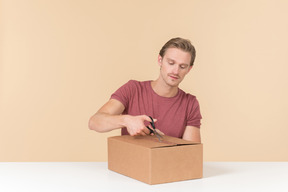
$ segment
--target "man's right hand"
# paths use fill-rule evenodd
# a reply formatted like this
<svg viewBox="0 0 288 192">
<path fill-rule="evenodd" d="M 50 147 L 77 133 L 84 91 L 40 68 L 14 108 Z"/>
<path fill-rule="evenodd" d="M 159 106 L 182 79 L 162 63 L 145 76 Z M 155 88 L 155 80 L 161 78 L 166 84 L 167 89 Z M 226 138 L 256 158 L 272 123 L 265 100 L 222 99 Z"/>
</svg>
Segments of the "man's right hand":
<svg viewBox="0 0 288 192">
<path fill-rule="evenodd" d="M 112 130 L 121 128 L 126 127 L 128 132 L 131 136 L 142 135 L 148 135 L 150 134 L 150 130 L 145 126 L 145 121 L 151 122 L 151 119 L 146 115 L 133 116 L 129 115 L 121 115 L 123 112 L 125 108 L 123 104 L 119 101 L 114 99 L 111 99 L 99 109 L 97 113 L 92 116 L 89 121 L 89 128 L 98 132 L 107 132 Z M 150 124 L 149 123 L 149 127 L 152 128 Z M 156 119 L 154 119 L 155 123 Z"/>
<path fill-rule="evenodd" d="M 129 115 L 125 115 L 125 126 L 127 129 L 128 133 L 132 136 L 141 135 L 145 136 L 150 134 L 150 130 L 145 126 L 145 121 L 151 122 L 151 119 L 146 115 L 133 116 Z M 154 119 L 154 123 L 156 120 L 157 119 Z"/>
</svg>

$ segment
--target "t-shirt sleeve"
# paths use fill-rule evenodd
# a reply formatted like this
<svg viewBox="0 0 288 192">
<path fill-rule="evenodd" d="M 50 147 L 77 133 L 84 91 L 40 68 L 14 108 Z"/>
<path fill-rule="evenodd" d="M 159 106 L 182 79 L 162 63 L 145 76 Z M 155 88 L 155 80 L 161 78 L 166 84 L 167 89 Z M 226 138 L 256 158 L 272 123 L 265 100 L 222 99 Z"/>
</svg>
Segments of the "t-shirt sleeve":
<svg viewBox="0 0 288 192">
<path fill-rule="evenodd" d="M 129 81 L 118 89 L 112 94 L 110 99 L 115 99 L 119 101 L 124 105 L 125 109 L 127 109 L 129 105 L 130 100 L 131 102 L 131 96 L 132 98 L 134 91 L 135 93 L 135 81 L 133 80 L 131 80 Z"/>
<path fill-rule="evenodd" d="M 201 121 L 202 117 L 200 112 L 200 108 L 198 100 L 197 100 L 195 96 L 189 104 L 189 109 L 187 122 L 187 126 L 193 126 L 199 128 L 200 128 L 201 124 Z"/>
</svg>

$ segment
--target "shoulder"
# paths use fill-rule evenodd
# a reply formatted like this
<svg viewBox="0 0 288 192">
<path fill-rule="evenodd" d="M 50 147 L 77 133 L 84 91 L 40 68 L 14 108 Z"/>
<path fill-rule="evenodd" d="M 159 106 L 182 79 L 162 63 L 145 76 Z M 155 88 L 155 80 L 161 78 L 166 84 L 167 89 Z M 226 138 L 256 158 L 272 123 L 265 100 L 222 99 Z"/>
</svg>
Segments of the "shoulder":
<svg viewBox="0 0 288 192">
<path fill-rule="evenodd" d="M 122 85 L 121 88 L 132 88 L 136 86 L 137 86 L 137 85 L 139 82 L 135 80 L 129 80 L 129 81 Z"/>
<path fill-rule="evenodd" d="M 134 80 L 130 80 L 124 85 L 135 88 L 140 88 L 145 87 L 150 84 L 148 83 L 151 81 L 140 81 Z"/>
<path fill-rule="evenodd" d="M 125 108 L 128 107 L 129 101 L 130 103 L 131 98 L 133 98 L 138 91 L 137 92 L 139 82 L 135 80 L 130 80 L 124 84 L 119 88 L 111 95 L 111 99 L 115 99 L 121 102 L 125 107 Z"/>
<path fill-rule="evenodd" d="M 129 80 L 129 81 L 121 86 L 117 91 L 120 92 L 124 92 L 122 93 L 133 95 L 137 93 L 137 92 L 141 92 L 145 90 L 147 90 L 148 84 L 149 86 L 149 81 L 144 81 L 140 82 L 142 81 L 133 80 Z"/>
<path fill-rule="evenodd" d="M 196 98 L 197 97 L 189 93 L 187 93 L 181 89 L 179 87 L 179 95 L 183 98 L 190 101 L 197 100 Z"/>
<path fill-rule="evenodd" d="M 132 80 L 132 79 L 128 81 L 127 84 L 136 84 L 140 82 L 136 80 Z"/>
<path fill-rule="evenodd" d="M 151 81 L 142 81 L 134 80 L 130 80 L 126 83 L 130 84 L 141 85 L 145 85 L 149 83 Z"/>
<path fill-rule="evenodd" d="M 200 105 L 199 104 L 199 103 L 195 95 L 189 94 L 191 93 L 186 93 L 186 92 L 180 89 L 179 89 L 182 100 L 184 100 L 187 105 L 188 108 L 194 108 Z"/>
<path fill-rule="evenodd" d="M 141 84 L 141 82 L 136 80 L 130 80 L 124 85 L 128 85 L 137 86 Z"/>
</svg>

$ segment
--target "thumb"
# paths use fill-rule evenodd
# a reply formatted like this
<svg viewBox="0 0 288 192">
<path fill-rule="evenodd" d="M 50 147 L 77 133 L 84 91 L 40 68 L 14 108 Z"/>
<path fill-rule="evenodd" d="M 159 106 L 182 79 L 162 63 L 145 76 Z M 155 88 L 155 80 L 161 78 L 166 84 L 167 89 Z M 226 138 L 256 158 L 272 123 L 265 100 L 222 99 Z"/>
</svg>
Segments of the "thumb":
<svg viewBox="0 0 288 192">
<path fill-rule="evenodd" d="M 149 121 L 149 122 L 152 122 L 151 118 L 153 119 L 154 122 L 156 122 L 157 121 L 157 119 L 155 119 L 150 116 L 147 115 L 143 115 L 144 116 L 144 120 Z M 151 117 L 151 118 L 150 118 Z"/>
</svg>

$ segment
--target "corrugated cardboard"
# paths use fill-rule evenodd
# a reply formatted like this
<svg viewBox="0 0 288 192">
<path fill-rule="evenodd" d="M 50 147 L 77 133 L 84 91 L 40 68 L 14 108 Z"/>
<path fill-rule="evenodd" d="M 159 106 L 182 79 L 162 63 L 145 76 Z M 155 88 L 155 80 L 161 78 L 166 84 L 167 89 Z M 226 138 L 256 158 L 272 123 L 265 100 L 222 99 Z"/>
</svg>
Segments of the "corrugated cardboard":
<svg viewBox="0 0 288 192">
<path fill-rule="evenodd" d="M 203 174 L 203 145 L 199 143 L 195 143 L 168 136 L 164 136 L 161 143 L 155 136 L 138 136 L 134 137 L 127 135 L 122 136 L 117 136 L 108 138 L 108 168 L 111 170 L 138 180 L 150 184 L 157 184 L 191 179 L 202 178 Z"/>
</svg>

